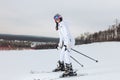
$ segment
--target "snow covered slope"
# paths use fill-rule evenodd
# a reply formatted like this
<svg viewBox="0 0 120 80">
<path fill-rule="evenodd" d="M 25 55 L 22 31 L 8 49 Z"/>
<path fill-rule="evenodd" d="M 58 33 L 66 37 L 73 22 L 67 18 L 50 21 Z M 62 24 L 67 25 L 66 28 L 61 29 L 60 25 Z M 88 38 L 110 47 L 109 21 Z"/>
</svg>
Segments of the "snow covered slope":
<svg viewBox="0 0 120 80">
<path fill-rule="evenodd" d="M 59 57 L 59 51 L 56 50 L 56 49 L 53 49 L 49 50 L 30 50 L 12 51 L 0 51 L 0 80 L 49 80 L 53 78 L 57 77 L 62 74 L 61 72 L 57 73 L 41 73 L 43 71 L 48 71 L 48 72 L 52 70 L 56 67 L 56 63 Z M 120 42 L 106 42 L 102 43 L 96 43 L 85 45 L 80 45 L 73 48 L 89 56 L 99 60 L 99 62 L 97 63 L 83 56 L 72 51 L 71 55 L 84 65 L 84 67 L 83 68 L 78 65 L 77 63 L 72 60 L 74 70 L 75 69 L 79 69 L 78 74 L 89 74 L 84 76 L 78 77 L 69 78 L 61 79 L 59 80 L 120 80 Z M 36 71 L 36 74 L 31 74 L 31 71 Z M 37 73 L 38 71 L 39 73 Z"/>
</svg>

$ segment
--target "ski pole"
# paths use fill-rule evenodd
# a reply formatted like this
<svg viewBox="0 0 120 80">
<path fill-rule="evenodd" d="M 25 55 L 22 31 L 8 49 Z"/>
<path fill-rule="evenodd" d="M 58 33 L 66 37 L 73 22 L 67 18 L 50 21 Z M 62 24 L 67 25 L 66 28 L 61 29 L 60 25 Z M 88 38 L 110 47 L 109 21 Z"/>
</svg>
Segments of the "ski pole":
<svg viewBox="0 0 120 80">
<path fill-rule="evenodd" d="M 78 53 L 92 60 L 96 62 L 98 62 L 98 60 L 96 60 L 80 52 L 74 49 L 71 50 L 76 51 L 74 52 Z"/>
<path fill-rule="evenodd" d="M 84 67 L 84 65 L 83 65 L 77 61 L 74 57 L 70 56 L 70 57 L 82 67 Z"/>
</svg>

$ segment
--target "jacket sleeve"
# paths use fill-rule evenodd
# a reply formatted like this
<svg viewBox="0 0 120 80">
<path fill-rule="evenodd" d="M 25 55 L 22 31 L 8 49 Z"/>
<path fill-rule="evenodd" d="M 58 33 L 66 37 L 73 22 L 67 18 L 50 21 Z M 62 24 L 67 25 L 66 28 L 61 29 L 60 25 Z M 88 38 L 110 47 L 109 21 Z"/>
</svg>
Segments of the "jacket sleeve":
<svg viewBox="0 0 120 80">
<path fill-rule="evenodd" d="M 58 46 L 61 47 L 62 47 L 63 43 L 63 38 L 60 32 L 59 33 L 59 41 Z"/>
<path fill-rule="evenodd" d="M 63 28 L 62 31 L 64 38 L 64 45 L 69 46 L 70 44 L 70 36 L 67 26 L 63 25 L 62 28 Z"/>
</svg>

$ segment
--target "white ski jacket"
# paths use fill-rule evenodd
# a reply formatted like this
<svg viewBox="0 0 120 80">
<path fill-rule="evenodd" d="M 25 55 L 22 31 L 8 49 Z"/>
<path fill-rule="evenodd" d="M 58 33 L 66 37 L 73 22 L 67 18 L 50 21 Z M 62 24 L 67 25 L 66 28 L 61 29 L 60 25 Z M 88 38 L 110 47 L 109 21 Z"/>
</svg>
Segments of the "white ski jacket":
<svg viewBox="0 0 120 80">
<path fill-rule="evenodd" d="M 57 45 L 66 45 L 68 47 L 66 48 L 71 48 L 75 45 L 75 41 L 73 37 L 71 35 L 67 25 L 63 20 L 62 22 L 60 22 L 58 27 L 59 35 L 60 39 L 59 37 L 59 44 Z"/>
</svg>

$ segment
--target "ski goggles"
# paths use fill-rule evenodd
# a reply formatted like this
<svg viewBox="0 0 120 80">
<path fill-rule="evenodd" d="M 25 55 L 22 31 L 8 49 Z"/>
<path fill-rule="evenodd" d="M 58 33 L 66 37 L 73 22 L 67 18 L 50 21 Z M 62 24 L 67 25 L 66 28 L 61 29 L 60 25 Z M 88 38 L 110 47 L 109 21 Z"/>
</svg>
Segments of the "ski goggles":
<svg viewBox="0 0 120 80">
<path fill-rule="evenodd" d="M 61 16 L 56 16 L 55 15 L 54 20 L 57 20 L 61 18 Z"/>
</svg>

